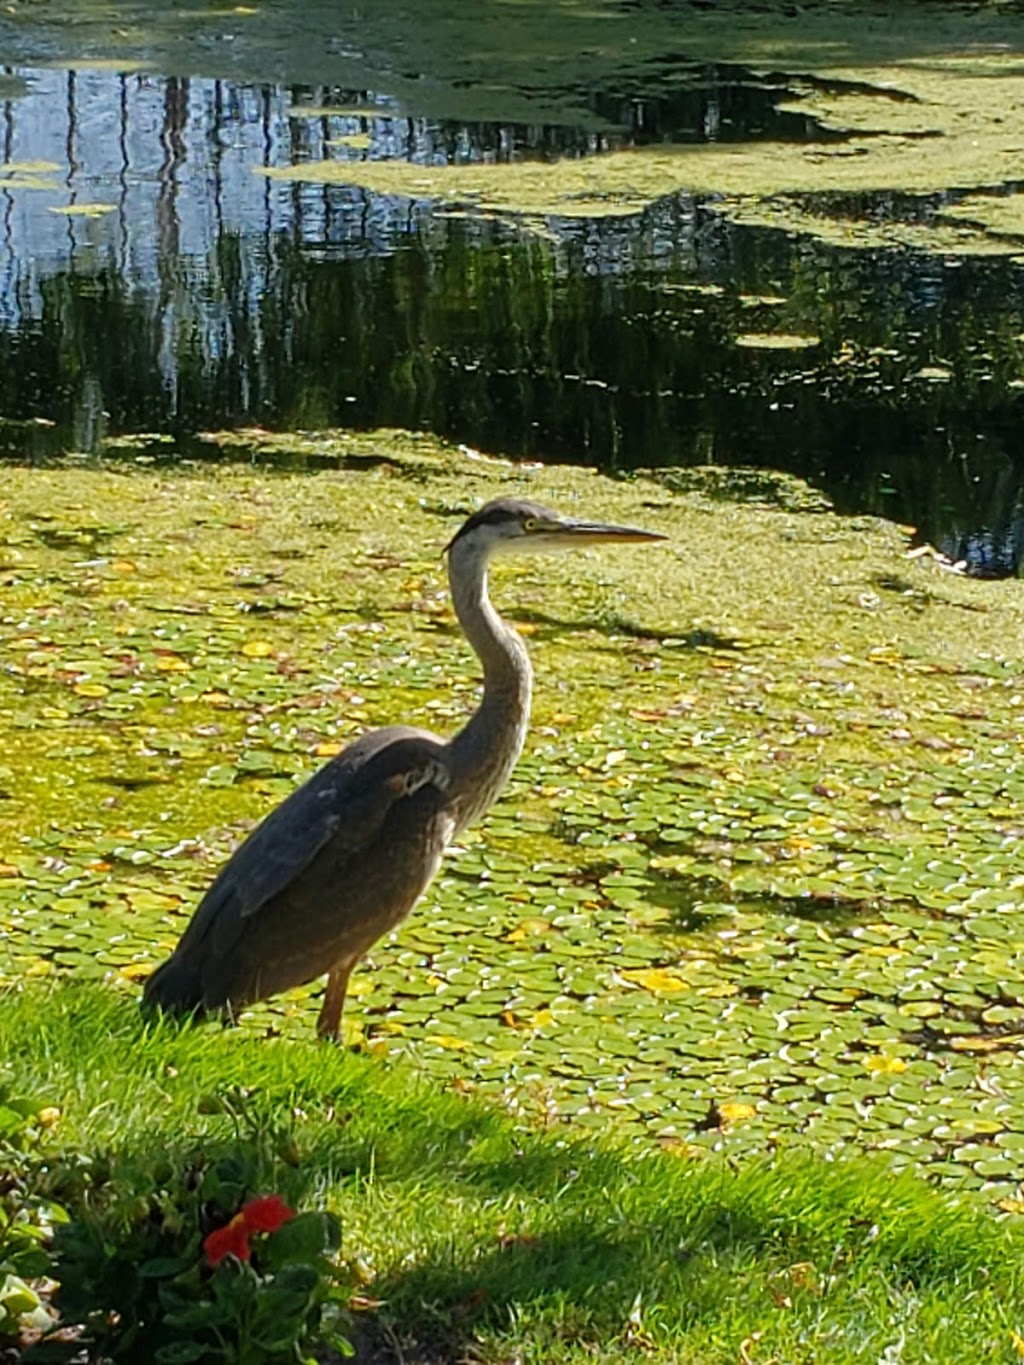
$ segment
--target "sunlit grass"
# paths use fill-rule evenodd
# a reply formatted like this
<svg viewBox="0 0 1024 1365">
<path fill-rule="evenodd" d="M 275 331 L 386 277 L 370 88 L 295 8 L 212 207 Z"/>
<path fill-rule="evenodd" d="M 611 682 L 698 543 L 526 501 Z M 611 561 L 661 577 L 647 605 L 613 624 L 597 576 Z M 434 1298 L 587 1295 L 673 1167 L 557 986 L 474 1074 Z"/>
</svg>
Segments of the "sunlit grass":
<svg viewBox="0 0 1024 1365">
<path fill-rule="evenodd" d="M 153 1164 L 192 1148 L 197 1138 L 231 1139 L 231 1117 L 206 1113 L 209 1095 L 244 1086 L 252 1112 L 292 1126 L 298 1163 L 291 1178 L 308 1205 L 328 1204 L 341 1215 L 354 1293 L 382 1305 L 358 1312 L 355 1331 L 366 1360 L 568 1362 L 635 1358 L 679 1362 L 1012 1361 L 1014 1330 L 1024 1326 L 1024 1241 L 1014 1223 L 998 1223 L 972 1202 L 938 1194 L 914 1176 L 895 1178 L 879 1163 L 823 1161 L 795 1152 L 741 1165 L 671 1153 L 640 1155 L 572 1135 L 572 1130 L 524 1131 L 497 1110 L 425 1083 L 409 1071 L 316 1044 L 143 1023 L 132 1000 L 97 986 L 12 991 L 0 998 L 0 1073 L 14 1091 L 60 1111 L 44 1142 L 67 1152 L 110 1155 L 114 1179 L 144 1189 Z"/>
</svg>

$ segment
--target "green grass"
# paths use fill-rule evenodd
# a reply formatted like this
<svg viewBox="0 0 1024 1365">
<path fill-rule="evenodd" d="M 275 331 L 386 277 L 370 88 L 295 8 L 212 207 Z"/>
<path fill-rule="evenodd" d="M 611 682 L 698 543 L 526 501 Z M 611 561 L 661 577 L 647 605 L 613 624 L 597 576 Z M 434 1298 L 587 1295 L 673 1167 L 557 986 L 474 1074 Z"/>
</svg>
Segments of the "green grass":
<svg viewBox="0 0 1024 1365">
<path fill-rule="evenodd" d="M 55 1165 L 58 1150 L 108 1162 L 126 1200 L 146 1191 L 155 1167 L 205 1142 L 232 1140 L 232 1120 L 203 1098 L 243 1086 L 268 1124 L 291 1123 L 298 1157 L 288 1174 L 288 1196 L 340 1213 L 354 1290 L 383 1305 L 357 1314 L 356 1335 L 366 1361 L 567 1363 L 633 1359 L 713 1365 L 717 1362 L 971 1362 L 1018 1360 L 1013 1331 L 1024 1329 L 1024 1239 L 1014 1222 L 998 1222 L 966 1196 L 960 1200 L 866 1160 L 826 1162 L 793 1153 L 747 1164 L 636 1152 L 574 1136 L 571 1128 L 526 1132 L 494 1109 L 370 1058 L 307 1042 L 143 1022 L 131 998 L 96 985 L 12 990 L 0 998 L 0 1082 L 61 1112 L 44 1137 L 47 1165 Z"/>
</svg>

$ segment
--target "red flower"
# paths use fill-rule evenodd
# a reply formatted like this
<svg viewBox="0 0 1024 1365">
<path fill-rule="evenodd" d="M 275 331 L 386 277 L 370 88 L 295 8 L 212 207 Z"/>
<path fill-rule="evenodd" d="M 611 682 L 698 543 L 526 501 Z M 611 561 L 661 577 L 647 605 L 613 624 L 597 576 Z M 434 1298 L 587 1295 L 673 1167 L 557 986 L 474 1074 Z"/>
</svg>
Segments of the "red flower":
<svg viewBox="0 0 1024 1365">
<path fill-rule="evenodd" d="M 227 1225 L 210 1233 L 204 1240 L 203 1245 L 208 1264 L 213 1268 L 229 1255 L 233 1255 L 242 1261 L 249 1261 L 251 1253 L 249 1242 L 250 1231 L 246 1226 L 243 1213 L 235 1215 Z"/>
<path fill-rule="evenodd" d="M 204 1239 L 203 1246 L 208 1264 L 214 1268 L 229 1254 L 241 1261 L 248 1261 L 251 1256 L 250 1237 L 256 1233 L 267 1233 L 275 1231 L 296 1215 L 295 1211 L 286 1205 L 278 1194 L 251 1199 L 226 1225 L 213 1231 Z"/>
<path fill-rule="evenodd" d="M 244 1205 L 241 1214 L 250 1232 L 274 1232 L 295 1216 L 295 1211 L 283 1203 L 281 1195 L 274 1194 L 255 1198 Z"/>
</svg>

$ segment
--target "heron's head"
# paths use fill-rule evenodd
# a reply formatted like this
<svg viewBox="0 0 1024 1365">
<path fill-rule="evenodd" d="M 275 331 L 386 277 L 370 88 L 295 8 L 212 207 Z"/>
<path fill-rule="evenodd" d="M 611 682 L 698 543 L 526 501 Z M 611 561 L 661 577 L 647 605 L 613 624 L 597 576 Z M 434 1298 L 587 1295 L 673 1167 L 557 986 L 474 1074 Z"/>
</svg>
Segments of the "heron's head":
<svg viewBox="0 0 1024 1365">
<path fill-rule="evenodd" d="M 608 542 L 647 542 L 664 540 L 666 536 L 638 528 L 565 517 L 529 500 L 507 497 L 488 502 L 466 521 L 446 547 L 449 552 L 473 552 L 485 558 L 500 553 L 523 551 L 549 551 Z"/>
</svg>

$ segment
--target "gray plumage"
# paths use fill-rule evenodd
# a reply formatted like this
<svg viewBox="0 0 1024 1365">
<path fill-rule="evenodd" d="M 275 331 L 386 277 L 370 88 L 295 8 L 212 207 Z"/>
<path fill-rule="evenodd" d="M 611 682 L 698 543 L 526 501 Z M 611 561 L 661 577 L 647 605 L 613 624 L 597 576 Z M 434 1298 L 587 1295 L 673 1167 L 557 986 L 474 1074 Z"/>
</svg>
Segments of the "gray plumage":
<svg viewBox="0 0 1024 1365">
<path fill-rule="evenodd" d="M 523 746 L 529 718 L 532 674 L 524 642 L 498 617 L 487 596 L 487 564 L 496 553 L 520 549 L 543 549 L 606 541 L 651 541 L 663 537 L 633 528 L 564 519 L 530 501 L 505 498 L 489 503 L 464 524 L 448 546 L 450 586 L 456 615 L 484 670 L 483 700 L 465 727 L 449 741 L 407 725 L 391 726 L 362 736 L 320 769 L 259 824 L 221 870 L 204 897 L 171 956 L 145 983 L 144 1004 L 174 1013 L 236 1013 L 245 1006 L 328 973 L 328 985 L 318 1023 L 319 1034 L 337 1039 L 349 974 L 367 949 L 406 917 L 436 873 L 446 845 L 493 802 L 506 783 Z"/>
</svg>

